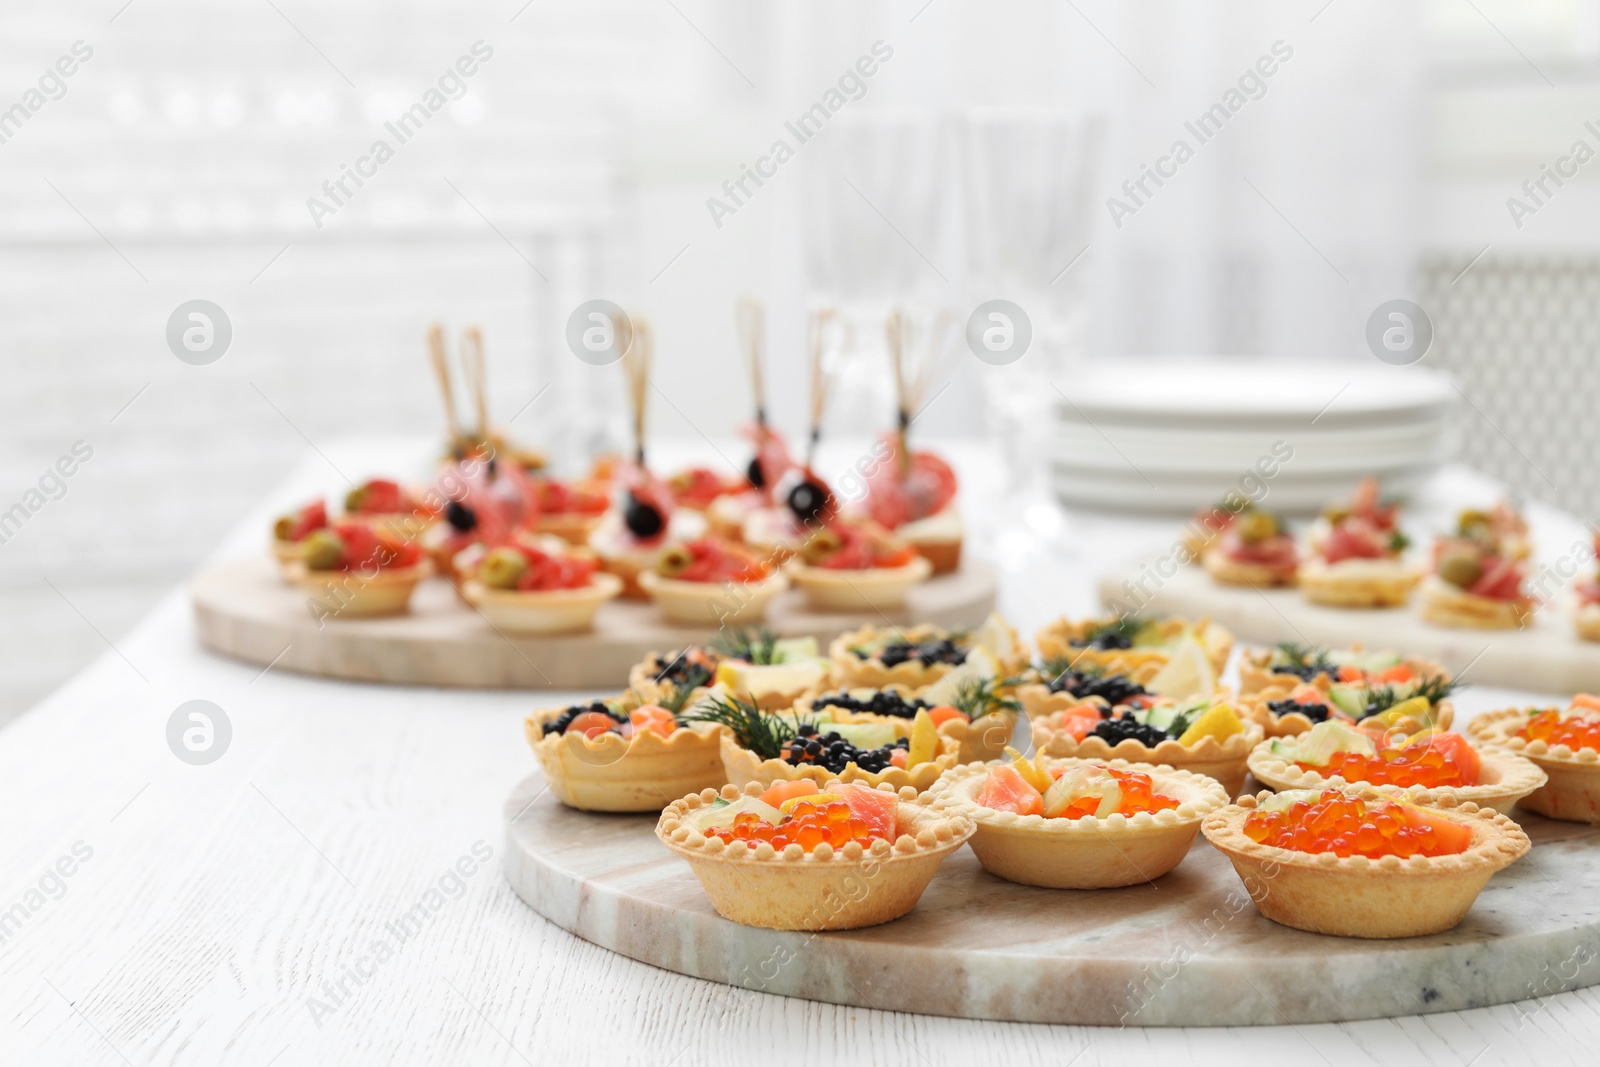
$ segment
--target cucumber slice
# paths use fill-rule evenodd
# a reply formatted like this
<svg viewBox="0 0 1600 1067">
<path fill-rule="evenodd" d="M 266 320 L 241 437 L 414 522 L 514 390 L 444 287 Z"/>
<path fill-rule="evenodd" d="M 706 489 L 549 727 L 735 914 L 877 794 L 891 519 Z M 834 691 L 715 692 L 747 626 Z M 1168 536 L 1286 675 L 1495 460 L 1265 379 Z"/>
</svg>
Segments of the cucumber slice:
<svg viewBox="0 0 1600 1067">
<path fill-rule="evenodd" d="M 1359 719 L 1365 711 L 1365 703 L 1361 693 L 1365 691 L 1357 687 L 1334 685 L 1329 692 L 1329 700 L 1349 717 Z"/>
<path fill-rule="evenodd" d="M 888 746 L 896 740 L 894 724 L 886 722 L 864 722 L 862 723 L 842 723 L 829 726 L 825 732 L 833 732 L 859 749 L 867 751 Z"/>
<path fill-rule="evenodd" d="M 819 657 L 818 643 L 815 637 L 779 639 L 773 645 L 773 663 L 794 663 Z"/>
<path fill-rule="evenodd" d="M 1169 732 L 1173 723 L 1181 713 L 1181 707 L 1175 703 L 1151 707 L 1144 716 L 1145 724 Z"/>
<path fill-rule="evenodd" d="M 731 828 L 737 815 L 746 811 L 755 813 L 763 820 L 774 825 L 782 823 L 785 817 L 781 811 L 764 802 L 758 797 L 746 795 L 720 806 L 712 806 L 701 811 L 693 820 L 694 826 L 702 832 L 715 828 Z"/>
</svg>

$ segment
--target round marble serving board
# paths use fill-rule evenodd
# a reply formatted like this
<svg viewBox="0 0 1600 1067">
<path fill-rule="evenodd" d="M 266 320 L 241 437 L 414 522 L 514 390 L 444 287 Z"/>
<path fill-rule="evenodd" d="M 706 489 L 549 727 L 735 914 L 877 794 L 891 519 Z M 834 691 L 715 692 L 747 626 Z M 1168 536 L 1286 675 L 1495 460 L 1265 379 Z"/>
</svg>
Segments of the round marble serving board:
<svg viewBox="0 0 1600 1067">
<path fill-rule="evenodd" d="M 1338 649 L 1356 643 L 1373 650 L 1388 649 L 1434 660 L 1457 674 L 1470 666 L 1470 680 L 1478 684 L 1562 694 L 1600 690 L 1600 644 L 1579 639 L 1569 618 L 1555 605 L 1548 606 L 1521 630 L 1454 629 L 1432 625 L 1419 617 L 1416 596 L 1409 607 L 1390 609 L 1342 609 L 1310 604 L 1299 590 L 1222 586 L 1198 565 L 1181 566 L 1171 578 L 1157 578 L 1153 560 L 1137 560 L 1103 576 L 1097 590 L 1104 605 L 1136 605 L 1140 610 L 1189 618 L 1209 617 L 1243 640 L 1263 644 L 1290 641 Z"/>
<path fill-rule="evenodd" d="M 1376 942 L 1316 935 L 1277 925 L 1259 916 L 1228 861 L 1201 837 L 1180 867 L 1152 884 L 1115 890 L 1055 891 L 1016 885 L 988 875 L 966 847 L 947 859 L 914 910 L 899 920 L 863 930 L 815 934 L 773 931 L 738 925 L 716 915 L 689 867 L 653 837 L 656 816 L 587 814 L 559 805 L 535 773 L 519 783 L 506 802 L 505 874 L 516 893 L 547 920 L 593 943 L 658 967 L 736 987 L 731 998 L 755 991 L 886 1010 L 993 1020 L 1121 1026 L 1302 1024 L 1451 1011 L 1530 999 L 1600 981 L 1600 828 L 1518 815 L 1536 846 L 1529 856 L 1493 878 L 1464 921 L 1447 934 Z"/>
<path fill-rule="evenodd" d="M 201 570 L 191 584 L 198 640 L 204 647 L 237 659 L 301 673 L 368 682 L 476 688 L 624 688 L 629 668 L 653 651 L 666 651 L 712 639 L 715 628 L 671 624 L 649 603 L 615 600 L 601 607 L 593 632 L 546 636 L 507 634 L 493 627 L 442 579 L 430 579 L 417 588 L 408 614 L 386 618 L 317 620 L 303 593 L 281 581 L 275 562 L 265 555 Z M 993 610 L 997 590 L 992 570 L 980 563 L 968 560 L 959 571 L 918 584 L 902 609 L 867 613 L 817 613 L 807 610 L 799 590 L 787 591 L 769 604 L 764 625 L 782 637 L 813 636 L 823 645 L 838 633 L 868 624 L 928 622 L 952 628 L 976 626 Z"/>
</svg>

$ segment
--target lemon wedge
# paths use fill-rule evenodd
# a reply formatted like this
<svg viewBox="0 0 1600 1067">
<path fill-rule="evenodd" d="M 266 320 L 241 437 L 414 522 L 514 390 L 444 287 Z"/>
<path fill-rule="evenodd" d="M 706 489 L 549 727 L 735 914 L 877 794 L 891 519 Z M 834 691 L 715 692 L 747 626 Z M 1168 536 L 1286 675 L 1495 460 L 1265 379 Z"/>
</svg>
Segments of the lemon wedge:
<svg viewBox="0 0 1600 1067">
<path fill-rule="evenodd" d="M 907 759 L 907 770 L 934 759 L 938 749 L 938 736 L 937 729 L 927 711 L 923 709 L 918 711 L 913 721 Z"/>
<path fill-rule="evenodd" d="M 976 646 L 970 650 L 964 662 L 918 694 L 919 698 L 931 706 L 941 704 L 950 704 L 956 699 L 963 685 L 975 681 L 996 678 L 999 672 L 1000 665 L 994 656 L 982 646 Z"/>
<path fill-rule="evenodd" d="M 1220 741 L 1237 734 L 1244 733 L 1244 726 L 1236 712 L 1228 704 L 1219 704 L 1202 713 L 1179 738 L 1179 743 L 1185 746 L 1196 744 L 1208 737 L 1214 737 Z"/>
<path fill-rule="evenodd" d="M 1181 701 L 1212 698 L 1217 688 L 1217 674 L 1203 645 L 1190 633 L 1186 633 L 1169 661 L 1146 685 L 1152 692 Z"/>
</svg>

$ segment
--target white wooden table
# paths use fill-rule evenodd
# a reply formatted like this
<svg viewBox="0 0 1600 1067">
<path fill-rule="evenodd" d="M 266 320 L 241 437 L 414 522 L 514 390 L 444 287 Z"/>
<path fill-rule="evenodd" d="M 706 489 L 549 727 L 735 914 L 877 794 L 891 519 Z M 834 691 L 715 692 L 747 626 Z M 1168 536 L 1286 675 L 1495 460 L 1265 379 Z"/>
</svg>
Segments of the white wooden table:
<svg viewBox="0 0 1600 1067">
<path fill-rule="evenodd" d="M 1565 993 L 1554 975 L 1543 999 L 1468 1012 L 1336 1025 L 1224 1030 L 1109 1030 L 962 1021 L 784 999 L 696 981 L 619 957 L 561 932 L 522 905 L 499 876 L 502 798 L 531 767 L 519 720 L 552 694 L 412 690 L 307 679 L 214 659 L 194 646 L 185 591 L 176 589 L 138 629 L 65 687 L 0 733 L 0 1063 L 127 1064 L 703 1064 L 794 1062 L 1112 1064 L 1173 1058 L 1175 1062 L 1591 1062 L 1600 1036 L 1600 993 Z M 1002 603 L 1023 628 L 1090 607 L 1091 561 L 1170 540 L 1170 523 L 1078 519 L 1068 556 L 1043 565 L 1019 558 L 1028 579 L 1006 583 Z M 234 732 L 227 754 L 207 767 L 181 763 L 166 746 L 166 722 L 179 703 L 202 697 L 224 708 Z M 217 552 L 221 559 L 260 549 L 267 515 L 313 491 L 338 487 L 322 460 L 315 457 Z M 357 478 L 374 446 L 369 443 L 324 449 Z M 981 497 L 987 482 L 982 454 L 960 454 L 968 492 Z M 1503 702 L 1511 693 L 1470 689 L 1460 702 L 1468 713 Z M 393 924 L 420 904 L 426 917 L 403 929 Z"/>
</svg>

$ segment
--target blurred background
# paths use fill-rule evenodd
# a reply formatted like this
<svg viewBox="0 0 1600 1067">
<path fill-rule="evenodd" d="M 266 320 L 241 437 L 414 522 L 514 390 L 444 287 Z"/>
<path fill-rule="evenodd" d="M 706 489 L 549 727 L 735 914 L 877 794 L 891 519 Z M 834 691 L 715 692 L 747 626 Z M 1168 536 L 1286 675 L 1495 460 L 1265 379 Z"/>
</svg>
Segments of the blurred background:
<svg viewBox="0 0 1600 1067">
<path fill-rule="evenodd" d="M 735 0 L 338 0 L 108 0 L 96 3 L 8 5 L 0 15 L 0 353 L 0 512 L 21 501 L 78 441 L 93 454 L 0 545 L 0 717 L 26 707 L 119 637 L 318 445 L 350 434 L 443 432 L 421 337 L 429 320 L 484 326 L 497 419 L 568 467 L 623 438 L 616 373 L 574 361 L 562 337 L 577 303 L 601 296 L 651 317 L 657 338 L 656 435 L 692 442 L 730 437 L 751 412 L 731 311 L 743 292 L 765 299 L 773 417 L 794 436 L 805 424 L 804 314 L 819 299 L 839 304 L 860 324 L 832 418 L 842 428 L 886 426 L 891 405 L 876 324 L 890 303 L 959 314 L 997 295 L 1028 309 L 1037 352 L 993 374 L 963 352 L 917 430 L 927 438 L 1004 436 L 1011 456 L 1042 447 L 1038 432 L 1078 377 L 1178 355 L 1368 370 L 1367 318 L 1384 300 L 1410 298 L 1430 313 L 1436 334 L 1423 365 L 1451 374 L 1450 455 L 1585 517 L 1597 509 L 1594 347 L 1600 330 L 1600 194 L 1586 167 L 1561 162 L 1580 140 L 1600 149 L 1600 0 L 1311 0 L 1287 2 L 740 3 Z M 164 331 L 175 307 L 199 297 L 224 308 L 234 334 L 224 358 L 205 367 L 175 360 Z M 383 138 L 395 153 L 340 204 L 323 190 Z M 443 84 L 450 99 L 402 144 L 386 127 Z M 1577 175 L 1526 193 L 1551 167 Z M 1226 122 L 1190 128 L 1221 102 Z M 1177 172 L 1138 189 L 1148 166 Z M 472 54 L 474 74 L 440 83 Z M 1193 158 L 1161 164 L 1182 139 Z M 314 218 L 308 197 L 338 208 Z"/>
</svg>

